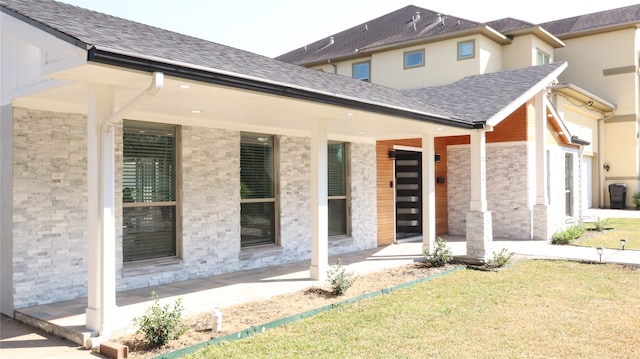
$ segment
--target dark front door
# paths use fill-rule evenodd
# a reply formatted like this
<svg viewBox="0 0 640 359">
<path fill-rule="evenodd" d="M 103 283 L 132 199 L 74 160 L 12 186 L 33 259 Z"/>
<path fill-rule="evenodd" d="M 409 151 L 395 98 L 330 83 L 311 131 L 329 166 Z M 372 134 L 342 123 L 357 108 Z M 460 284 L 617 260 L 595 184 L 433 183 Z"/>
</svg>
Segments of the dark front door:
<svg viewBox="0 0 640 359">
<path fill-rule="evenodd" d="M 399 239 L 422 235 L 422 191 L 421 187 L 422 181 L 422 152 L 400 151 L 396 151 L 395 168 L 396 180 L 395 184 L 396 192 L 396 238 Z"/>
</svg>

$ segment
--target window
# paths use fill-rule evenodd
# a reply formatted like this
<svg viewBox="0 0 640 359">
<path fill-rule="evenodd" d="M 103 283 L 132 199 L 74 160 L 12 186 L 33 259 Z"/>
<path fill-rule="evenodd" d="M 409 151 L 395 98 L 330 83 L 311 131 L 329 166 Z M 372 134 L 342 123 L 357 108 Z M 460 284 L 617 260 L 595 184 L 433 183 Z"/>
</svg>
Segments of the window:
<svg viewBox="0 0 640 359">
<path fill-rule="evenodd" d="M 367 82 L 369 82 L 370 78 L 370 62 L 366 62 L 357 63 L 353 64 L 353 78 L 359 80 Z"/>
<path fill-rule="evenodd" d="M 349 225 L 348 177 L 347 154 L 348 146 L 344 143 L 328 143 L 328 236 L 349 235 L 350 230 Z"/>
<path fill-rule="evenodd" d="M 424 57 L 425 53 L 423 48 L 422 50 L 406 52 L 404 54 L 404 67 L 405 69 L 410 68 L 424 66 Z"/>
<path fill-rule="evenodd" d="M 565 153 L 565 196 L 566 212 L 566 216 L 573 217 L 573 155 L 570 153 Z"/>
<path fill-rule="evenodd" d="M 178 168 L 177 142 L 178 130 L 177 126 L 130 121 L 124 121 L 123 134 L 123 261 L 128 262 L 147 259 L 176 256 L 177 252 L 176 246 L 178 229 L 177 220 L 178 209 L 177 205 L 176 176 Z"/>
<path fill-rule="evenodd" d="M 537 52 L 537 65 L 541 65 L 550 63 L 550 59 L 551 60 L 549 55 L 538 49 Z"/>
<path fill-rule="evenodd" d="M 458 60 L 462 60 L 474 58 L 475 56 L 475 40 L 470 40 L 466 41 L 458 42 L 458 47 L 457 45 L 458 53 L 458 57 L 457 55 Z"/>
<path fill-rule="evenodd" d="M 241 137 L 240 155 L 241 205 L 241 247 L 246 247 L 276 243 L 277 211 L 275 190 L 276 186 L 275 179 L 277 178 L 276 173 L 275 159 L 276 137 L 267 135 L 243 133 Z"/>
</svg>

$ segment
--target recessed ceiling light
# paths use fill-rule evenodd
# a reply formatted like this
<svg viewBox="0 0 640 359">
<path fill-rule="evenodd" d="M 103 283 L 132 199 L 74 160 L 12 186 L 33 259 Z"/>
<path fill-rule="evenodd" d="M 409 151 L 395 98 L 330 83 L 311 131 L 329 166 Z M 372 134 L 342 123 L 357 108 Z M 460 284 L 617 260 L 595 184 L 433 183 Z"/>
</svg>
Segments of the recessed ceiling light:
<svg viewBox="0 0 640 359">
<path fill-rule="evenodd" d="M 366 134 L 366 131 L 357 131 L 356 134 L 361 135 Z"/>
<path fill-rule="evenodd" d="M 199 114 L 203 111 L 199 110 L 191 110 L 190 112 L 194 114 Z"/>
<path fill-rule="evenodd" d="M 442 131 L 442 129 L 443 128 L 439 127 L 435 130 L 440 131 Z"/>
<path fill-rule="evenodd" d="M 181 84 L 183 85 L 178 86 L 183 89 L 187 89 L 191 87 L 190 86 L 186 84 Z"/>
<path fill-rule="evenodd" d="M 354 114 L 350 112 L 345 115 L 349 116 L 354 116 Z"/>
</svg>

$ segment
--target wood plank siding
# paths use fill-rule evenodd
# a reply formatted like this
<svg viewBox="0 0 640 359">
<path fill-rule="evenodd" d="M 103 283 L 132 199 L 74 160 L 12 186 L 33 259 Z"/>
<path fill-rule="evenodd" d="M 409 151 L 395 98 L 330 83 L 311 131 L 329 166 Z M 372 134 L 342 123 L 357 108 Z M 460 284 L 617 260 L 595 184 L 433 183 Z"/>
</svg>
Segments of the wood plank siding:
<svg viewBox="0 0 640 359">
<path fill-rule="evenodd" d="M 376 145 L 377 161 L 378 245 L 387 245 L 393 243 L 395 231 L 394 221 L 395 205 L 394 189 L 391 185 L 394 180 L 394 162 L 389 159 L 389 152 L 395 145 L 422 148 L 421 137 L 412 139 L 378 141 Z M 444 183 L 436 183 L 436 235 L 448 234 L 447 167 L 447 146 L 452 145 L 459 145 L 470 144 L 470 136 L 463 136 L 436 137 L 434 141 L 434 152 L 440 155 L 440 161 L 435 164 L 435 176 L 444 178 Z M 527 105 L 523 105 L 496 126 L 493 131 L 487 133 L 487 143 L 527 141 L 529 123 L 527 113 Z"/>
</svg>

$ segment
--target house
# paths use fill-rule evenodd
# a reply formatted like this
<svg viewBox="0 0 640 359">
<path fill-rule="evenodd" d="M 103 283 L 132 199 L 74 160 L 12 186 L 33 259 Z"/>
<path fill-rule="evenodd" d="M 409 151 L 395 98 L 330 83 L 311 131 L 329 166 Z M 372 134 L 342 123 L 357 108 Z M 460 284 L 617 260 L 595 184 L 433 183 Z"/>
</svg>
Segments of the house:
<svg viewBox="0 0 640 359">
<path fill-rule="evenodd" d="M 440 83 L 420 82 L 404 90 L 378 84 L 354 79 L 283 62 L 180 34 L 50 0 L 0 0 L 1 65 L 0 142 L 0 311 L 10 316 L 22 308 L 87 296 L 86 325 L 91 334 L 108 337 L 113 330 L 115 292 L 308 259 L 312 278 L 321 279 L 326 275 L 328 255 L 373 248 L 395 238 L 393 196 L 406 197 L 404 234 L 422 233 L 424 248 L 432 248 L 436 236 L 440 197 L 446 192 L 448 233 L 465 233 L 469 260 L 485 260 L 491 252 L 491 241 L 496 234 L 547 239 L 552 231 L 565 224 L 565 208 L 579 208 L 579 198 L 564 187 L 583 188 L 577 169 L 581 159 L 592 156 L 598 129 L 592 120 L 580 118 L 569 124 L 561 115 L 547 91 L 556 86 L 570 106 L 587 97 L 592 106 L 611 112 L 615 106 L 574 85 L 563 86 L 555 81 L 567 67 L 567 62 L 529 63 L 502 69 L 484 57 L 484 47 L 516 41 L 488 26 L 468 26 L 470 40 L 461 45 L 461 57 L 468 57 L 471 43 L 473 71 Z M 547 55 L 563 41 L 536 27 L 514 30 L 528 46 L 541 46 Z M 408 66 L 421 68 L 419 56 L 410 55 Z M 397 177 L 415 180 L 404 184 L 390 176 L 394 170 Z M 570 127 L 584 120 L 582 133 Z"/>
<path fill-rule="evenodd" d="M 510 109 L 511 113 L 487 135 L 487 151 L 496 151 L 487 156 L 488 207 L 493 217 L 493 235 L 497 237 L 520 238 L 546 238 L 564 222 L 580 221 L 582 208 L 609 206 L 608 184 L 625 181 L 631 194 L 638 189 L 637 113 L 637 107 L 635 33 L 640 5 L 628 7 L 538 25 L 512 18 L 480 23 L 414 6 L 408 6 L 293 50 L 276 58 L 284 61 L 399 89 L 413 97 L 425 95 L 426 101 L 473 119 L 477 103 L 464 110 L 470 92 L 493 90 L 489 87 L 467 87 L 470 77 L 492 78 L 490 74 L 566 60 L 568 66 L 554 83 L 547 86 L 548 115 L 559 120 L 546 134 L 532 124 L 533 102 Z M 436 162 L 436 234 L 466 234 L 464 205 L 468 200 L 468 187 L 467 173 L 457 171 L 466 167 L 456 155 L 470 139 L 438 135 L 435 140 Z M 420 146 L 419 137 L 378 142 L 378 244 L 392 243 L 412 232 L 421 232 L 416 217 L 407 219 L 405 198 L 400 189 L 390 190 L 388 183 L 403 180 L 397 177 L 398 163 L 393 166 L 383 159 L 393 147 Z M 534 228 L 540 222 L 535 214 L 536 204 L 548 203 L 555 210 L 542 227 L 552 230 L 541 233 Z M 548 199 L 537 198 L 535 171 L 549 173 L 547 187 Z M 536 169 L 531 160 L 547 151 L 548 164 Z M 549 136 L 548 149 L 530 147 L 543 136 Z M 413 222 L 418 228 L 406 230 L 404 223 Z M 617 167 L 616 176 L 609 175 L 609 168 Z M 628 56 L 610 56 L 626 52 Z M 630 193 L 625 204 L 631 203 Z"/>
</svg>

